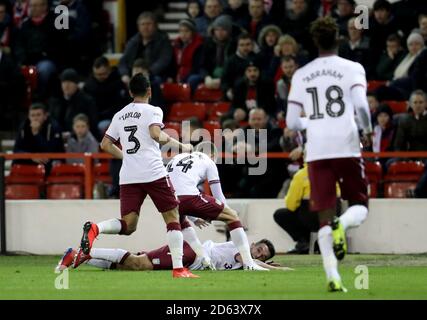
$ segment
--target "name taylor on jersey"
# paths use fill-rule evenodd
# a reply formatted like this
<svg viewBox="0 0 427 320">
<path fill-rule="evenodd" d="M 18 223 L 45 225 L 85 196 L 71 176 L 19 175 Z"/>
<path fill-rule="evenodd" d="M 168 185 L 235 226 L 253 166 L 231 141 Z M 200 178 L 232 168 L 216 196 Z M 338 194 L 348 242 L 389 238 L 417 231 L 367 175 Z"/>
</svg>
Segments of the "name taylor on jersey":
<svg viewBox="0 0 427 320">
<path fill-rule="evenodd" d="M 128 112 L 126 113 L 119 117 L 120 118 L 118 119 L 123 121 L 129 118 L 139 119 L 141 117 L 141 113 L 137 112 Z"/>
</svg>

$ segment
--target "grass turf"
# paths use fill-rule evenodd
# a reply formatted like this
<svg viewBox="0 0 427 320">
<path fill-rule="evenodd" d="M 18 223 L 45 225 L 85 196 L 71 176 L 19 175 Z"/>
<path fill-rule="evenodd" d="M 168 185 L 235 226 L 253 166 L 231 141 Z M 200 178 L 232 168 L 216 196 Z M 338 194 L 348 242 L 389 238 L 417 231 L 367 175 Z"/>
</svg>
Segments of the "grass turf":
<svg viewBox="0 0 427 320">
<path fill-rule="evenodd" d="M 350 299 L 427 299 L 427 288 L 425 284 L 427 277 L 427 255 L 348 255 L 340 266 L 340 272 L 349 293 L 327 293 L 324 273 L 319 255 L 305 256 L 289 256 L 277 256 L 274 260 L 295 269 L 295 271 L 252 272 L 238 271 L 198 271 L 194 272 L 202 277 L 198 279 L 173 279 L 170 271 L 137 272 L 108 270 L 104 271 L 88 266 L 83 266 L 76 270 L 69 269 L 69 290 L 55 290 L 55 279 L 58 275 L 53 271 L 59 257 L 49 256 L 0 256 L 0 299 L 149 299 L 153 300 L 174 299 L 214 300 L 219 299 Z M 355 280 L 358 275 L 354 272 L 357 265 L 367 265 L 369 272 L 369 290 L 359 290 L 355 289 Z"/>
</svg>

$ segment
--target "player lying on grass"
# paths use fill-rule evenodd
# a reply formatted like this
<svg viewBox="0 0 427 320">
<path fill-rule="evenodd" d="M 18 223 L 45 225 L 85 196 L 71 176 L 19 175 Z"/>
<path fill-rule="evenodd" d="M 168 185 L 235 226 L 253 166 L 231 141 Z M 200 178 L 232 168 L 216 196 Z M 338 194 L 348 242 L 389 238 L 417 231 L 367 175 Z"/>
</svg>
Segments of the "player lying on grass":
<svg viewBox="0 0 427 320">
<path fill-rule="evenodd" d="M 209 261 L 209 257 L 204 254 L 204 249 L 194 230 L 189 223 L 186 216 L 196 217 L 208 221 L 217 220 L 226 223 L 231 235 L 231 239 L 240 254 L 244 269 L 269 271 L 254 262 L 250 253 L 250 246 L 245 232 L 236 211 L 227 206 L 225 198 L 222 191 L 217 167 L 215 161 L 217 155 L 217 151 L 215 145 L 209 141 L 204 141 L 195 146 L 195 152 L 179 154 L 172 158 L 167 167 L 167 171 L 175 190 L 175 193 L 179 200 L 179 211 L 181 228 L 184 238 L 198 256 L 203 258 L 205 264 Z M 202 185 L 207 179 L 213 196 L 208 195 L 200 192 L 198 186 Z"/>
<path fill-rule="evenodd" d="M 63 270 L 71 265 L 75 268 L 84 263 L 96 267 L 104 269 L 115 269 L 140 271 L 155 270 L 172 270 L 172 259 L 169 251 L 169 247 L 166 245 L 157 249 L 147 252 L 141 252 L 136 254 L 132 254 L 128 251 L 121 249 L 112 249 L 92 248 L 90 255 L 79 255 L 79 260 L 73 260 L 77 253 L 75 249 L 69 248 L 65 251 L 64 255 L 58 264 L 57 270 Z M 206 253 L 209 257 L 216 270 L 234 270 L 243 268 L 243 262 L 240 254 L 233 242 L 215 243 L 209 240 L 203 243 L 203 247 Z M 255 243 L 251 243 L 250 252 L 252 257 L 257 264 L 267 269 L 286 270 L 293 270 L 273 263 L 264 263 L 275 255 L 275 249 L 272 243 L 268 239 L 263 239 Z M 197 256 L 188 243 L 184 241 L 184 248 L 183 263 L 185 267 L 191 270 L 202 270 L 206 269 L 202 262 L 202 258 Z"/>
</svg>

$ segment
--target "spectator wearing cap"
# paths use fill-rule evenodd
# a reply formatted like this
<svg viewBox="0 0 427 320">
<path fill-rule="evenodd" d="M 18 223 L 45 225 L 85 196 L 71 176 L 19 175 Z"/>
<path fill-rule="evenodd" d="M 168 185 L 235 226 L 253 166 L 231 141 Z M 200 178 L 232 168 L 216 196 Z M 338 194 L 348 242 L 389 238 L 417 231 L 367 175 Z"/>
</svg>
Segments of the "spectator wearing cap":
<svg viewBox="0 0 427 320">
<path fill-rule="evenodd" d="M 275 91 L 274 85 L 271 79 L 261 77 L 260 67 L 255 59 L 247 62 L 245 69 L 244 76 L 237 81 L 232 92 L 234 93 L 230 111 L 233 118 L 238 122 L 245 121 L 247 118 L 250 110 L 256 108 L 262 108 L 273 119 L 276 115 L 276 102 L 274 97 Z"/>
<path fill-rule="evenodd" d="M 263 27 L 264 27 L 270 23 L 270 20 L 264 9 L 264 4 L 263 0 L 249 0 L 249 19 L 246 20 L 243 25 L 244 29 L 250 34 L 253 39 L 258 39 L 259 34 Z"/>
<path fill-rule="evenodd" d="M 74 69 L 65 69 L 60 76 L 62 95 L 61 97 L 53 97 L 49 99 L 49 107 L 51 116 L 55 119 L 66 132 L 71 132 L 73 127 L 73 120 L 76 115 L 82 113 L 88 116 L 92 133 L 96 136 L 98 135 L 97 131 L 98 115 L 95 102 L 91 96 L 80 90 L 78 85 L 79 81 L 79 76 Z"/>
<path fill-rule="evenodd" d="M 266 25 L 260 32 L 258 38 L 258 45 L 260 50 L 257 54 L 260 60 L 260 66 L 264 74 L 267 74 L 273 60 L 274 56 L 274 49 L 277 44 L 279 39 L 282 34 L 281 29 L 274 25 Z"/>
<path fill-rule="evenodd" d="M 223 15 L 216 18 L 211 27 L 209 37 L 205 38 L 204 42 L 200 73 L 204 81 L 205 85 L 209 88 L 218 89 L 221 83 L 221 78 L 224 72 L 225 64 L 234 54 L 236 50 L 236 44 L 232 37 L 232 21 L 230 17 L 225 15 Z"/>
<path fill-rule="evenodd" d="M 142 12 L 137 19 L 138 33 L 131 38 L 128 42 L 119 63 L 119 72 L 125 84 L 129 84 L 132 67 L 135 60 L 139 58 L 143 58 L 149 66 L 150 73 L 153 77 L 154 81 L 160 84 L 170 75 L 171 68 L 173 61 L 173 50 L 168 36 L 165 32 L 158 30 L 157 22 L 153 13 L 149 12 Z"/>
<path fill-rule="evenodd" d="M 197 33 L 204 37 L 208 36 L 209 27 L 214 21 L 217 17 L 221 15 L 223 8 L 222 4 L 220 0 L 206 0 L 205 4 L 204 5 L 204 11 L 202 16 L 196 18 L 195 21 Z"/>
<path fill-rule="evenodd" d="M 14 153 L 49 153 L 64 152 L 64 147 L 62 137 L 62 132 L 56 121 L 50 117 L 44 104 L 36 103 L 31 105 L 28 112 L 28 118 L 24 121 L 19 129 L 17 137 L 14 146 Z M 47 166 L 46 168 L 48 172 L 52 162 L 53 161 L 46 158 L 36 158 L 29 160 L 15 160 L 14 163 L 39 164 L 43 164 Z"/>
<path fill-rule="evenodd" d="M 223 92 L 227 99 L 232 100 L 233 98 L 233 88 L 237 80 L 241 78 L 244 75 L 246 67 L 249 61 L 255 59 L 254 44 L 252 39 L 249 34 L 244 33 L 239 36 L 237 42 L 237 50 L 235 54 L 227 61 L 225 65 L 224 72 L 221 79 L 221 88 Z"/>
<path fill-rule="evenodd" d="M 202 80 L 200 73 L 202 51 L 203 39 L 196 31 L 196 26 L 193 20 L 189 19 L 184 19 L 179 22 L 179 35 L 173 42 L 174 55 L 177 72 L 174 80 L 179 83 L 189 83 L 193 92 L 194 92 L 198 85 Z"/>
</svg>

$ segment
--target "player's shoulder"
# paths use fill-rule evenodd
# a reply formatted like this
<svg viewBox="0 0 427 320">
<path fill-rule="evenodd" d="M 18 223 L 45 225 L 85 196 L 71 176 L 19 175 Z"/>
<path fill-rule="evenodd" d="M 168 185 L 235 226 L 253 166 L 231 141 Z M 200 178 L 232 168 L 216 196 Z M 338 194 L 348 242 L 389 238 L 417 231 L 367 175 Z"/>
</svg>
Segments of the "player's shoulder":
<svg viewBox="0 0 427 320">
<path fill-rule="evenodd" d="M 363 66 L 358 62 L 353 61 L 342 57 L 337 57 L 337 58 L 341 65 L 347 69 L 352 71 L 365 72 L 365 70 Z"/>
</svg>

